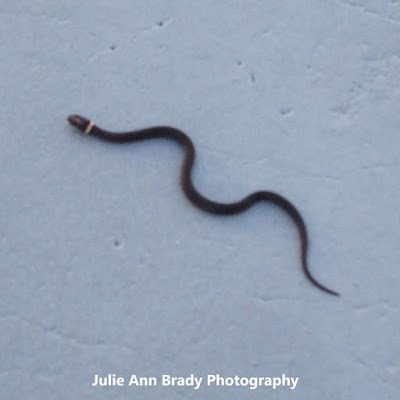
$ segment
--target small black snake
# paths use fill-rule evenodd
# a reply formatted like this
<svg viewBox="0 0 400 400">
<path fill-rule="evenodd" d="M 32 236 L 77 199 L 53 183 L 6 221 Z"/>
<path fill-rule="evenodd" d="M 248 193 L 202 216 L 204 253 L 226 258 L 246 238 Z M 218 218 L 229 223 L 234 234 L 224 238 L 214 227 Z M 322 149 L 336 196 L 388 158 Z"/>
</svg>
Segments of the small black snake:
<svg viewBox="0 0 400 400">
<path fill-rule="evenodd" d="M 301 260 L 304 273 L 310 282 L 323 291 L 332 295 L 339 296 L 338 293 L 324 286 L 315 280 L 308 269 L 307 260 L 307 249 L 308 243 L 306 226 L 300 213 L 292 203 L 282 196 L 276 193 L 268 191 L 258 191 L 251 194 L 238 202 L 230 203 L 221 203 L 210 200 L 199 193 L 193 185 L 191 178 L 191 173 L 195 158 L 195 148 L 190 138 L 183 132 L 177 129 L 166 126 L 157 126 L 128 132 L 116 133 L 107 131 L 98 127 L 91 121 L 78 115 L 70 115 L 68 118 L 69 123 L 81 131 L 104 141 L 118 143 L 124 143 L 155 138 L 164 138 L 173 140 L 181 144 L 184 150 L 184 161 L 181 169 L 180 182 L 183 190 L 188 199 L 197 207 L 206 212 L 219 215 L 231 215 L 244 212 L 256 203 L 263 201 L 272 202 L 284 210 L 291 218 L 297 226 L 300 238 L 301 248 Z"/>
</svg>

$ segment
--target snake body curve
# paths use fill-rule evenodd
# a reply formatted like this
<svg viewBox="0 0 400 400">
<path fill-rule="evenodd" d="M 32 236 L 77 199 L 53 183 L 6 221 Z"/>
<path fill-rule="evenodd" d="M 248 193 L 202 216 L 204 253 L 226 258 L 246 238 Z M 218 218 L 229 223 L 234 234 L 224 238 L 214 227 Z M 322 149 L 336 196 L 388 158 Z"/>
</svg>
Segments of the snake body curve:
<svg viewBox="0 0 400 400">
<path fill-rule="evenodd" d="M 181 170 L 180 179 L 181 186 L 186 196 L 195 206 L 204 211 L 212 214 L 223 215 L 232 215 L 242 213 L 258 202 L 270 202 L 278 206 L 286 212 L 294 222 L 297 227 L 300 238 L 300 249 L 302 268 L 307 278 L 312 284 L 328 294 L 339 296 L 338 293 L 320 284 L 311 274 L 308 267 L 307 261 L 308 239 L 306 225 L 300 213 L 294 205 L 288 200 L 279 194 L 269 191 L 257 191 L 234 203 L 221 203 L 213 201 L 205 197 L 198 192 L 192 183 L 191 174 L 195 158 L 195 149 L 192 140 L 183 132 L 175 128 L 164 126 L 156 126 L 143 129 L 120 133 L 107 131 L 102 129 L 86 118 L 78 115 L 70 115 L 68 118 L 69 123 L 80 131 L 104 141 L 116 143 L 124 143 L 157 138 L 171 139 L 179 143 L 184 148 L 184 158 Z"/>
</svg>

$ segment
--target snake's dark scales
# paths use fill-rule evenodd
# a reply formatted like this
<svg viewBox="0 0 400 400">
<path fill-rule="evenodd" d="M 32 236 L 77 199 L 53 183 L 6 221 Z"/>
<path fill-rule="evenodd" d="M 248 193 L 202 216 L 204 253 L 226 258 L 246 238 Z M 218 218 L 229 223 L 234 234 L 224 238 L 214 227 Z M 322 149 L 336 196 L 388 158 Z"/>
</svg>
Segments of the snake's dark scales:
<svg viewBox="0 0 400 400">
<path fill-rule="evenodd" d="M 184 159 L 181 170 L 180 181 L 183 190 L 188 199 L 197 207 L 206 212 L 219 215 L 232 215 L 242 213 L 258 202 L 270 202 L 280 207 L 289 215 L 296 225 L 300 236 L 300 250 L 302 267 L 306 276 L 311 283 L 323 291 L 332 295 L 338 296 L 338 293 L 324 286 L 314 279 L 309 270 L 307 263 L 307 257 L 308 241 L 306 225 L 301 215 L 295 206 L 288 200 L 282 196 L 276 193 L 268 191 L 258 191 L 251 194 L 237 202 L 231 203 L 221 203 L 210 200 L 199 193 L 193 185 L 191 177 L 191 173 L 195 158 L 195 148 L 190 138 L 183 132 L 177 129 L 166 126 L 156 126 L 143 129 L 126 132 L 117 133 L 104 130 L 95 125 L 89 120 L 78 115 L 69 115 L 68 122 L 79 130 L 104 141 L 116 143 L 124 143 L 142 140 L 161 138 L 171 139 L 179 143 L 184 148 Z"/>
</svg>

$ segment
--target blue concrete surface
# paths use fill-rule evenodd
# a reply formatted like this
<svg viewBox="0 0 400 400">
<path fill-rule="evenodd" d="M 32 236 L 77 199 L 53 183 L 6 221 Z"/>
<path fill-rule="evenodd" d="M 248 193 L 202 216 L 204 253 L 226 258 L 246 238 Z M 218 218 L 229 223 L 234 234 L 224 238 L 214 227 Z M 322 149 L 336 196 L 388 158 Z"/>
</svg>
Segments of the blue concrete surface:
<svg viewBox="0 0 400 400">
<path fill-rule="evenodd" d="M 399 248 L 400 2 L 393 0 L 229 1 L 171 2 L 152 0 L 146 2 L 90 0 L 85 2 L 5 0 L 0 10 L 0 185 L 1 189 L 0 226 L 0 398 L 5 399 L 152 399 L 156 398 L 225 399 L 399 399 L 400 247 Z M 133 129 L 158 124 L 174 125 L 191 134 L 198 151 L 194 180 L 199 190 L 217 201 L 234 201 L 257 189 L 276 190 L 293 201 L 304 216 L 310 235 L 310 268 L 318 280 L 341 293 L 341 298 L 330 297 L 310 285 L 300 269 L 298 234 L 291 220 L 277 208 L 263 204 L 237 217 L 220 218 L 200 212 L 185 199 L 177 182 L 182 150 L 172 143 L 159 141 L 115 146 L 76 134 L 64 119 L 71 113 L 82 113 L 111 130 Z M 180 376 L 216 374 L 247 377 L 299 377 L 297 388 L 199 387 L 91 387 L 95 374 L 123 376 Z"/>
</svg>

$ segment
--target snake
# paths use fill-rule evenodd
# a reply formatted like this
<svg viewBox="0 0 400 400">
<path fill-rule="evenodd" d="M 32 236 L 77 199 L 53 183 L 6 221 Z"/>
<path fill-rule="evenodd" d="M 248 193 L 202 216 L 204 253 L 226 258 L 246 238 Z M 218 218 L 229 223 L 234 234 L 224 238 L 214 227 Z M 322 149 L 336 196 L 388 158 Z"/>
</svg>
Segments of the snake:
<svg viewBox="0 0 400 400">
<path fill-rule="evenodd" d="M 307 261 L 308 245 L 308 237 L 306 225 L 302 216 L 296 207 L 288 200 L 280 194 L 270 191 L 265 190 L 253 192 L 239 201 L 230 203 L 222 203 L 211 200 L 199 193 L 193 184 L 192 179 L 192 171 L 195 159 L 195 148 L 193 143 L 189 136 L 181 130 L 168 126 L 154 126 L 136 130 L 123 132 L 111 132 L 101 128 L 94 124 L 90 119 L 75 114 L 68 116 L 67 121 L 81 132 L 94 137 L 103 141 L 120 144 L 152 139 L 162 138 L 172 140 L 183 146 L 184 154 L 180 175 L 180 183 L 184 193 L 190 202 L 199 209 L 205 212 L 217 215 L 233 215 L 243 213 L 257 203 L 264 202 L 268 202 L 274 204 L 283 210 L 292 220 L 295 224 L 299 233 L 300 243 L 300 254 L 302 269 L 307 279 L 316 287 L 324 292 L 336 296 L 340 296 L 337 292 L 328 288 L 317 281 L 312 275 L 309 269 Z"/>
</svg>

